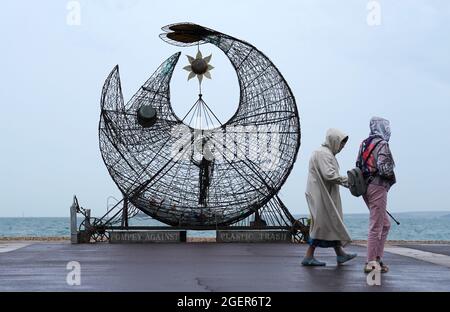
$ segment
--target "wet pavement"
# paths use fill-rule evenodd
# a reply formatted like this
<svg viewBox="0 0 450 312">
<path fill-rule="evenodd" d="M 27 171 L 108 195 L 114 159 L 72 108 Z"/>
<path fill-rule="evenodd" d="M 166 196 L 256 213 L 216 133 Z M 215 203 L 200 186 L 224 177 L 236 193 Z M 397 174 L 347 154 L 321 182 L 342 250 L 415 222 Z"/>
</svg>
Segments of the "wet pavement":
<svg viewBox="0 0 450 312">
<path fill-rule="evenodd" d="M 450 245 L 448 244 L 403 244 L 400 246 L 415 249 L 428 252 L 436 253 L 444 255 L 450 256 Z"/>
<path fill-rule="evenodd" d="M 207 243 L 172 244 L 104 244 L 74 245 L 64 242 L 56 243 L 33 243 L 11 251 L 0 253 L 0 291 L 200 291 L 376 291 L 450 291 L 450 268 L 405 256 L 387 253 L 384 260 L 390 267 L 390 272 L 382 275 L 381 286 L 368 286 L 363 269 L 365 258 L 365 248 L 360 246 L 350 246 L 346 250 L 359 253 L 357 258 L 342 266 L 336 266 L 333 250 L 318 249 L 317 258 L 327 262 L 328 266 L 314 268 L 301 266 L 300 261 L 306 249 L 306 245 L 286 244 L 229 244 Z M 69 286 L 66 279 L 72 268 L 67 269 L 67 264 L 72 261 L 80 262 L 81 285 Z M 429 251 L 449 255 L 450 245 L 428 246 L 407 245 L 408 248 L 425 248 Z"/>
</svg>

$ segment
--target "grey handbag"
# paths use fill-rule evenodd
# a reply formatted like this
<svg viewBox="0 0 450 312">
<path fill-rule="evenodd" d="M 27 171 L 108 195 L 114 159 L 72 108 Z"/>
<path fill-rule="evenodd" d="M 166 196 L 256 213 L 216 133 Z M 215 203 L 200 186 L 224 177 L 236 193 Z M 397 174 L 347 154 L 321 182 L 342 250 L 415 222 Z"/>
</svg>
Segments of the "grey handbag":
<svg viewBox="0 0 450 312">
<path fill-rule="evenodd" d="M 347 172 L 348 180 L 348 184 L 351 194 L 357 197 L 358 197 L 365 194 L 367 190 L 367 185 L 362 172 L 360 168 L 356 167 L 355 168 L 348 171 Z"/>
</svg>

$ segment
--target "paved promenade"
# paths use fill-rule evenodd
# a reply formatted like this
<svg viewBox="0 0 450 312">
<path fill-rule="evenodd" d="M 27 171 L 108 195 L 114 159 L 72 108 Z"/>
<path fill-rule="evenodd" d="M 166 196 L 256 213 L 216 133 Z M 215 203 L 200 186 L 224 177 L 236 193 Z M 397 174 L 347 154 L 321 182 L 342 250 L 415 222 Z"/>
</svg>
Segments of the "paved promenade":
<svg viewBox="0 0 450 312">
<path fill-rule="evenodd" d="M 390 246 L 385 257 L 385 262 L 390 265 L 391 272 L 382 275 L 381 286 L 367 286 L 366 275 L 362 272 L 365 259 L 365 248 L 361 246 L 350 246 L 347 250 L 358 253 L 358 258 L 342 266 L 336 266 L 333 250 L 318 250 L 318 258 L 329 263 L 326 267 L 309 268 L 300 266 L 300 261 L 307 246 L 291 244 L 225 244 L 211 243 L 118 245 L 106 244 L 72 245 L 67 242 L 0 242 L 0 291 L 200 291 L 400 291 L 450 291 L 450 245 L 412 245 Z M 69 271 L 66 267 L 70 261 L 78 261 L 81 267 L 81 286 L 69 286 L 65 280 Z"/>
</svg>

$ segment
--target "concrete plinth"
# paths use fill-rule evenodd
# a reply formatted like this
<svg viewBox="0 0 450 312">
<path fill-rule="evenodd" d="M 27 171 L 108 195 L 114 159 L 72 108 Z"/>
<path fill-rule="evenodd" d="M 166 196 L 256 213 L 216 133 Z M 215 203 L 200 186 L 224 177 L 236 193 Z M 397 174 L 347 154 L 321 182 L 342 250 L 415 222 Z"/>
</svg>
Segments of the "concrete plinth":
<svg viewBox="0 0 450 312">
<path fill-rule="evenodd" d="M 217 242 L 230 243 L 287 243 L 292 241 L 292 235 L 288 231 L 280 230 L 218 230 L 216 236 Z"/>
<path fill-rule="evenodd" d="M 110 232 L 110 243 L 175 243 L 186 242 L 186 231 L 170 230 L 148 230 L 144 231 L 114 231 Z"/>
</svg>

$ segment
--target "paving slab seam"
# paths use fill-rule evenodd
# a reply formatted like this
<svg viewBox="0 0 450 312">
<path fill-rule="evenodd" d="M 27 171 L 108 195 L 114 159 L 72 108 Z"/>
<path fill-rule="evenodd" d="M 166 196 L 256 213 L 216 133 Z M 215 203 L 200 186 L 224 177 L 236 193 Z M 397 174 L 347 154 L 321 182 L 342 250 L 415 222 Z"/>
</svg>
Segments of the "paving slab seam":
<svg viewBox="0 0 450 312">
<path fill-rule="evenodd" d="M 31 245 L 31 243 L 0 243 L 0 253 L 5 253 L 13 251 L 27 246 Z"/>
<path fill-rule="evenodd" d="M 384 250 L 389 253 L 416 259 L 450 268 L 450 256 L 444 255 L 442 254 L 419 250 L 411 248 L 395 246 L 386 246 Z M 356 244 L 363 247 L 367 247 L 367 244 Z"/>
</svg>

